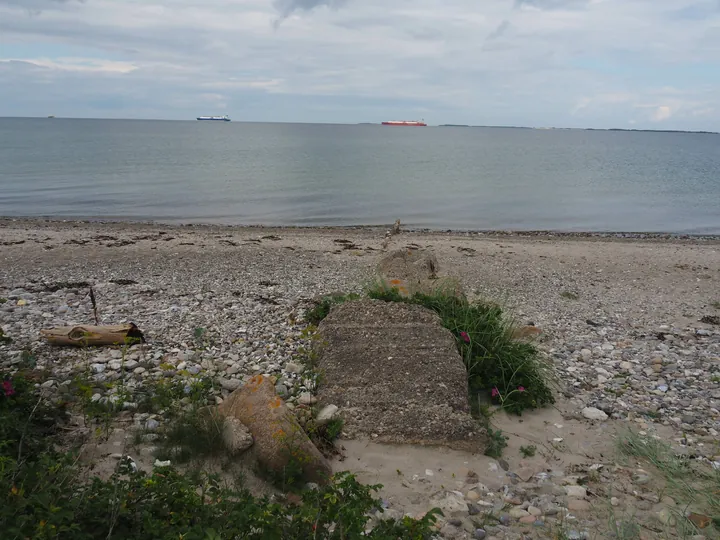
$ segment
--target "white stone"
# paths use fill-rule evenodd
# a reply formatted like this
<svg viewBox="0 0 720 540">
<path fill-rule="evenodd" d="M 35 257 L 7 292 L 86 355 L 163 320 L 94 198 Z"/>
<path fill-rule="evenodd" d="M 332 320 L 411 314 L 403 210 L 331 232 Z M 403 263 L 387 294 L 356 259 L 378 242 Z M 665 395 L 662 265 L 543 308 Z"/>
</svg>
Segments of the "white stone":
<svg viewBox="0 0 720 540">
<path fill-rule="evenodd" d="M 224 419 L 223 428 L 223 439 L 226 449 L 235 454 L 241 453 L 248 449 L 253 445 L 254 441 L 249 429 L 236 418 L 229 417 Z"/>
<path fill-rule="evenodd" d="M 582 410 L 582 415 L 586 418 L 591 420 L 604 421 L 608 419 L 608 415 L 604 412 L 596 408 L 592 407 L 587 407 Z"/>
<path fill-rule="evenodd" d="M 431 497 L 430 502 L 431 506 L 436 507 L 446 513 L 446 516 L 455 512 L 464 513 L 468 513 L 468 506 L 461 493 L 459 494 L 455 492 L 438 492 Z"/>
<path fill-rule="evenodd" d="M 302 393 L 298 399 L 298 403 L 304 405 L 311 405 L 317 402 L 317 398 L 311 394 L 309 393 Z"/>
<path fill-rule="evenodd" d="M 577 498 L 583 499 L 586 498 L 587 494 L 586 488 L 576 485 L 569 485 L 565 487 L 568 497 Z"/>
<path fill-rule="evenodd" d="M 337 415 L 339 408 L 335 405 L 331 404 L 324 407 L 318 414 L 315 421 L 316 425 L 321 426 L 327 424 L 333 420 Z"/>
<path fill-rule="evenodd" d="M 96 374 L 99 374 L 104 372 L 106 368 L 106 365 L 101 363 L 96 363 L 91 365 L 92 372 Z"/>
</svg>

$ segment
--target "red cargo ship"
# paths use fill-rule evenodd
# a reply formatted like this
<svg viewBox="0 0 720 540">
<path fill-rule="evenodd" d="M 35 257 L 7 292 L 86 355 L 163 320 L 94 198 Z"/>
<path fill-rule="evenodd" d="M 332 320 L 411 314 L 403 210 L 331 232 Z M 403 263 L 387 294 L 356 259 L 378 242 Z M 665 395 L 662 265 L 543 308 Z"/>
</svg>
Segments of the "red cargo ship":
<svg viewBox="0 0 720 540">
<path fill-rule="evenodd" d="M 419 126 L 424 127 L 428 125 L 423 121 L 386 121 L 381 123 L 383 125 L 394 126 Z"/>
</svg>

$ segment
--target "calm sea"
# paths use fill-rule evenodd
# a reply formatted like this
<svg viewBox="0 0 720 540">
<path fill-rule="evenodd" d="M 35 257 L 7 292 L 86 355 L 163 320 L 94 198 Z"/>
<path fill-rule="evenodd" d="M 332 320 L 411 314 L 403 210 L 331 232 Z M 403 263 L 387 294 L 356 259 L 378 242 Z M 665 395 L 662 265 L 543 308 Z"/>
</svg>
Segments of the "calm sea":
<svg viewBox="0 0 720 540">
<path fill-rule="evenodd" d="M 234 224 L 295 225 L 355 225 L 388 224 L 399 218 L 408 226 L 442 229 L 471 229 L 720 233 L 720 135 L 698 134 L 442 127 L 410 128 L 369 125 L 331 125 L 52 119 L 0 119 L 0 215 L 100 218 Z"/>
</svg>

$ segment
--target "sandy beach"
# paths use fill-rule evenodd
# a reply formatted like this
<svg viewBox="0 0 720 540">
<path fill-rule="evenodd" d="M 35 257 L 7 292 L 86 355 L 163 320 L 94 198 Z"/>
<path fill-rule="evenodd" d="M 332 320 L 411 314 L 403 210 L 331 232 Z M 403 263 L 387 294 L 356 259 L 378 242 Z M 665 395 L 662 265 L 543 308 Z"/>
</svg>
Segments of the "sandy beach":
<svg viewBox="0 0 720 540">
<path fill-rule="evenodd" d="M 333 292 L 360 292 L 372 279 L 382 250 L 385 228 L 306 229 L 154 225 L 150 224 L 68 222 L 0 219 L 0 300 L 0 326 L 13 342 L 0 346 L 1 360 L 10 366 L 26 348 L 37 357 L 38 366 L 51 370 L 58 389 L 82 361 L 108 379 L 126 377 L 130 385 L 139 384 L 162 362 L 193 374 L 206 373 L 221 380 L 224 396 L 253 374 L 275 375 L 285 398 L 292 405 L 309 387 L 291 358 L 304 343 L 302 315 L 314 297 Z M 519 436 L 511 438 L 507 461 L 512 470 L 524 466 L 516 449 L 523 440 L 535 436 L 539 445 L 565 439 L 552 466 L 597 459 L 612 446 L 606 439 L 610 422 L 658 434 L 694 455 L 717 461 L 720 421 L 720 239 L 584 235 L 403 232 L 392 238 L 389 249 L 411 247 L 434 251 L 442 274 L 459 279 L 470 298 L 500 302 L 523 324 L 534 324 L 543 331 L 537 342 L 557 372 L 559 401 L 555 409 L 507 421 L 508 431 Z M 144 357 L 129 355 L 134 366 L 114 366 L 114 354 L 100 350 L 81 360 L 77 351 L 51 349 L 38 339 L 41 327 L 94 321 L 87 289 L 94 287 L 101 323 L 135 322 L 149 340 Z M 608 423 L 590 423 L 579 412 L 593 406 L 609 415 Z M 348 441 L 348 451 L 370 463 L 374 451 Z M 375 462 L 359 472 L 371 480 L 388 480 Z M 196 355 L 197 328 L 205 329 L 203 353 Z M 397 489 L 399 508 L 411 506 Z M 579 530 L 593 526 L 582 520 L 575 526 Z M 436 463 L 437 455 L 424 457 Z"/>
</svg>

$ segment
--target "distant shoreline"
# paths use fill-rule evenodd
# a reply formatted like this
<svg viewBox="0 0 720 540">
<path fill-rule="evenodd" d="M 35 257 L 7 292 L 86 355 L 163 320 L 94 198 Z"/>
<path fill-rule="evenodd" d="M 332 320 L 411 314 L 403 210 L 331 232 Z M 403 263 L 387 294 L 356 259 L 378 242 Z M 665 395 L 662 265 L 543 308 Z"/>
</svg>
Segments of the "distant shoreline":
<svg viewBox="0 0 720 540">
<path fill-rule="evenodd" d="M 507 126 L 473 125 L 459 124 L 441 124 L 435 127 L 455 127 L 476 128 L 499 129 L 518 129 L 544 131 L 593 131 L 616 132 L 662 133 L 700 134 L 720 135 L 720 132 L 706 131 L 668 130 L 652 129 L 637 129 L 615 128 L 575 128 L 553 127 Z"/>
<path fill-rule="evenodd" d="M 0 216 L 0 245 L 2 245 L 2 230 L 30 228 L 37 229 L 45 228 L 59 230 L 69 228 L 76 229 L 97 226 L 120 230 L 136 231 L 146 229 L 165 229 L 193 231 L 293 231 L 303 233 L 324 232 L 328 233 L 350 231 L 363 232 L 374 235 L 383 234 L 386 230 L 392 228 L 392 224 L 358 225 L 308 226 L 296 225 L 246 225 L 202 223 L 172 223 L 149 220 L 129 220 L 96 218 L 70 218 L 64 219 L 48 217 L 12 217 Z M 659 232 L 566 231 L 546 230 L 487 230 L 435 229 L 406 227 L 402 226 L 402 232 L 414 235 L 420 234 L 439 237 L 454 236 L 479 237 L 556 239 L 593 239 L 605 241 L 630 241 L 635 240 L 669 242 L 716 243 L 720 244 L 720 234 L 702 234 Z"/>
<path fill-rule="evenodd" d="M 453 127 L 499 129 L 514 129 L 548 131 L 606 131 L 652 133 L 706 134 L 711 135 L 720 135 L 720 132 L 699 130 L 645 129 L 611 128 L 573 127 L 544 127 L 501 125 L 441 124 L 433 125 L 429 124 L 425 127 Z M 21 119 L 32 120 L 62 120 L 115 121 L 148 121 L 171 122 L 197 122 L 196 118 L 181 119 L 143 118 L 83 118 L 48 116 L 24 117 L 0 116 L 0 120 L 10 119 L 15 120 Z M 263 121 L 255 121 L 233 120 L 234 124 L 291 124 L 314 125 L 331 125 L 382 126 L 381 122 L 301 122 Z"/>
</svg>

